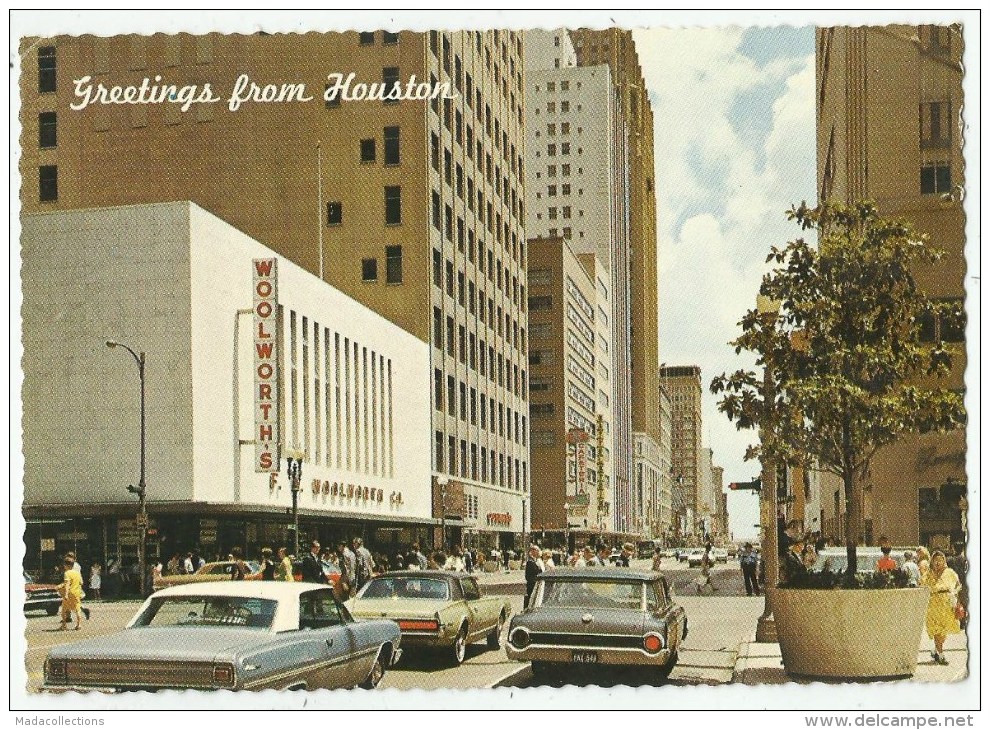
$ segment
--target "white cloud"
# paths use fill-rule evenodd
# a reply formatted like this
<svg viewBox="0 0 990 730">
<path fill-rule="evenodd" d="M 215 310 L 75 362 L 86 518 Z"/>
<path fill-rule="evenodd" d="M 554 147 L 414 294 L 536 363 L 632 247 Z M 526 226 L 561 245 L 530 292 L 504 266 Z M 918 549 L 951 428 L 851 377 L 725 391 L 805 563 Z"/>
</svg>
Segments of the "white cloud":
<svg viewBox="0 0 990 730">
<path fill-rule="evenodd" d="M 745 310 L 753 306 L 769 248 L 795 237 L 796 229 L 783 215 L 792 203 L 814 199 L 815 177 L 814 56 L 773 59 L 761 66 L 739 52 L 743 31 L 734 28 L 636 31 L 634 35 L 644 74 L 653 102 L 657 177 L 660 326 L 660 359 L 670 364 L 696 364 L 702 367 L 704 438 L 714 451 L 716 463 L 725 467 L 726 482 L 751 478 L 759 466 L 742 461 L 746 446 L 757 438 L 753 432 L 739 432 L 716 408 L 707 386 L 716 374 L 752 365 L 752 359 L 736 355 L 728 342 L 738 334 L 737 324 Z M 759 516 L 750 514 L 753 500 L 735 500 L 750 505 L 742 514 L 731 515 L 733 529 L 751 535 Z M 771 105 L 740 104 L 756 91 L 781 88 Z M 766 135 L 739 134 L 738 130 L 754 128 L 740 114 L 758 114 L 756 127 L 767 131 Z"/>
</svg>

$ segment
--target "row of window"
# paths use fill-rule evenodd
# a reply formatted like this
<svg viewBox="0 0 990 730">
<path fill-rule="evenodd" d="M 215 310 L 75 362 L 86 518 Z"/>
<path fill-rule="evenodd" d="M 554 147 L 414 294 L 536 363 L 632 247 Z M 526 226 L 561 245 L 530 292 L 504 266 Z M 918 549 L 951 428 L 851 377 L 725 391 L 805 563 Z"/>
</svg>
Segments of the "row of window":
<svg viewBox="0 0 990 730">
<path fill-rule="evenodd" d="M 526 330 L 519 323 L 507 307 L 504 313 L 501 305 L 496 306 L 495 297 L 486 297 L 486 291 L 472 281 L 467 279 L 464 272 L 456 272 L 456 300 L 459 305 L 466 307 L 471 316 L 477 315 L 480 321 L 496 332 L 500 336 L 511 340 L 513 347 L 523 353 L 526 348 Z M 455 284 L 454 263 L 449 259 L 444 260 L 438 249 L 433 249 L 433 284 L 451 299 L 455 299 Z M 511 277 L 511 289 L 509 279 L 509 272 L 507 268 L 503 270 L 498 270 L 497 285 L 507 298 L 511 298 L 513 305 L 520 306 L 520 312 L 526 312 L 525 286 L 520 284 L 515 276 Z"/>
<path fill-rule="evenodd" d="M 402 284 L 402 247 L 398 245 L 385 247 L 386 274 L 386 284 Z M 361 265 L 362 273 L 362 281 L 367 282 L 375 282 L 378 278 L 378 258 L 364 258 Z"/>
<path fill-rule="evenodd" d="M 499 36 L 500 31 L 495 31 L 496 58 L 493 60 L 491 47 L 483 41 L 480 31 L 467 31 L 468 38 L 474 37 L 475 50 L 479 57 L 484 56 L 485 65 L 495 84 L 522 125 L 522 105 L 516 103 L 516 91 L 522 96 L 522 75 L 521 63 L 517 69 L 516 58 L 522 58 L 522 41 L 520 36 L 509 31 L 509 36 L 516 35 L 506 43 Z M 470 73 L 465 74 L 460 55 L 453 52 L 448 34 L 431 30 L 429 42 L 430 49 L 433 55 L 441 64 L 443 69 L 454 81 L 458 91 L 466 89 L 466 98 L 470 101 L 472 82 Z M 510 54 L 508 45 L 514 42 L 516 53 Z M 498 47 L 501 47 L 501 67 L 498 60 Z M 509 83 L 514 83 L 514 90 L 509 89 Z"/>
<path fill-rule="evenodd" d="M 400 164 L 400 128 L 396 126 L 388 126 L 383 129 L 384 150 L 383 159 L 385 165 L 395 166 Z M 365 163 L 375 162 L 377 158 L 377 146 L 375 138 L 360 139 L 360 162 Z"/>
<path fill-rule="evenodd" d="M 494 397 L 486 397 L 484 393 L 479 394 L 476 388 L 467 386 L 464 382 L 458 382 L 453 375 L 447 375 L 445 380 L 442 372 L 438 367 L 434 372 L 434 409 L 442 413 L 445 409 L 447 414 L 476 426 L 480 424 L 481 428 L 501 437 L 507 437 L 519 445 L 526 446 L 526 417 L 501 403 L 497 403 Z"/>
<path fill-rule="evenodd" d="M 401 186 L 384 186 L 384 223 L 388 226 L 400 225 L 402 221 Z M 341 201 L 331 201 L 326 203 L 326 226 L 338 226 L 343 224 L 343 205 Z"/>
<path fill-rule="evenodd" d="M 385 476 L 394 476 L 392 360 L 334 331 L 325 327 L 294 311 L 289 311 L 289 351 L 286 356 L 289 368 L 289 411 L 286 415 L 293 443 L 299 445 L 317 464 Z"/>
<path fill-rule="evenodd" d="M 436 348 L 446 353 L 479 374 L 502 387 L 506 387 L 516 396 L 526 400 L 526 370 L 511 362 L 510 358 L 495 350 L 495 345 L 487 345 L 484 339 L 477 339 L 475 333 L 468 333 L 464 325 L 456 325 L 456 340 L 454 318 L 447 315 L 445 331 L 443 314 L 437 306 L 433 309 L 433 343 Z"/>
<path fill-rule="evenodd" d="M 372 31 L 373 32 L 359 32 L 359 45 L 373 45 L 376 40 L 376 32 Z M 385 45 L 395 45 L 399 43 L 399 33 L 383 31 L 382 34 L 382 43 Z"/>
<path fill-rule="evenodd" d="M 454 435 L 448 435 L 445 446 L 444 433 L 436 430 L 434 448 L 434 468 L 440 472 L 444 472 L 518 491 L 528 492 L 528 465 L 525 461 L 496 451 L 473 443 L 469 444 L 465 439 L 458 440 Z"/>
</svg>

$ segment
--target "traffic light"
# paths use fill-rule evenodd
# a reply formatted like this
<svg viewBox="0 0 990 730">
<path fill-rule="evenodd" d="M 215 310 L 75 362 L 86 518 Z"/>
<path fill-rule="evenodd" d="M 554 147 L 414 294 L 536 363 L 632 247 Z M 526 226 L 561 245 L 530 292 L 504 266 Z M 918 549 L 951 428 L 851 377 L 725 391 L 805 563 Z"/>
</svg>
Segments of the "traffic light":
<svg viewBox="0 0 990 730">
<path fill-rule="evenodd" d="M 757 478 L 747 482 L 733 482 L 729 484 L 729 490 L 751 490 L 758 493 L 761 489 L 761 480 Z"/>
</svg>

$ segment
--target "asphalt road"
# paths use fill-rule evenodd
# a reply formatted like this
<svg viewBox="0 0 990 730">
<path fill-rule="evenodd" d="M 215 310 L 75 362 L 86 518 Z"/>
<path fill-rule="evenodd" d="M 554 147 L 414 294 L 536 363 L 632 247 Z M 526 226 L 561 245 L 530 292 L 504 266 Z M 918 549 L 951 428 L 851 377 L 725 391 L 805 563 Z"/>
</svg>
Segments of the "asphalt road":
<svg viewBox="0 0 990 730">
<path fill-rule="evenodd" d="M 718 684 L 730 682 L 739 644 L 751 638 L 763 605 L 763 599 L 745 597 L 738 564 L 718 565 L 713 573 L 714 593 L 707 588 L 698 596 L 692 581 L 700 572 L 672 562 L 664 571 L 674 587 L 675 599 L 685 607 L 689 622 L 689 634 L 684 644 L 677 667 L 665 684 L 676 685 Z M 534 681 L 528 665 L 508 660 L 504 650 L 490 651 L 483 641 L 468 647 L 465 664 L 455 667 L 442 655 L 407 650 L 400 664 L 387 672 L 381 686 L 399 689 L 478 688 L 497 686 L 534 686 Z M 35 613 L 27 617 L 25 663 L 28 692 L 38 691 L 41 685 L 44 659 L 50 647 L 122 630 L 139 606 L 137 600 L 112 603 L 88 602 L 92 619 L 83 622 L 81 631 L 58 631 L 58 618 Z M 555 685 L 567 683 L 622 684 L 643 684 L 645 679 L 636 672 L 629 674 L 570 675 L 549 683 Z M 503 582 L 484 586 L 485 593 L 507 595 L 515 612 L 522 610 L 521 571 L 497 578 Z"/>
</svg>

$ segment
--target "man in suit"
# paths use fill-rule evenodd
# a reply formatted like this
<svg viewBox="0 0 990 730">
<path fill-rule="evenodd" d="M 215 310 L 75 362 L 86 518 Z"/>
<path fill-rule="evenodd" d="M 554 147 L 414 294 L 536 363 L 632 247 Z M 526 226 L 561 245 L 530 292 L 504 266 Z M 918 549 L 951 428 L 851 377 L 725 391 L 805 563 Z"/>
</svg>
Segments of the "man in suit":
<svg viewBox="0 0 990 730">
<path fill-rule="evenodd" d="M 302 558 L 301 567 L 301 578 L 303 582 L 309 582 L 327 584 L 327 579 L 324 573 L 321 562 L 319 558 L 321 544 L 315 540 L 311 544 L 311 551 Z"/>
<path fill-rule="evenodd" d="M 535 545 L 531 545 L 529 549 L 528 557 L 525 568 L 526 591 L 524 601 L 524 609 L 528 607 L 535 585 L 538 575 L 544 571 L 539 562 L 541 554 L 540 548 Z"/>
</svg>

